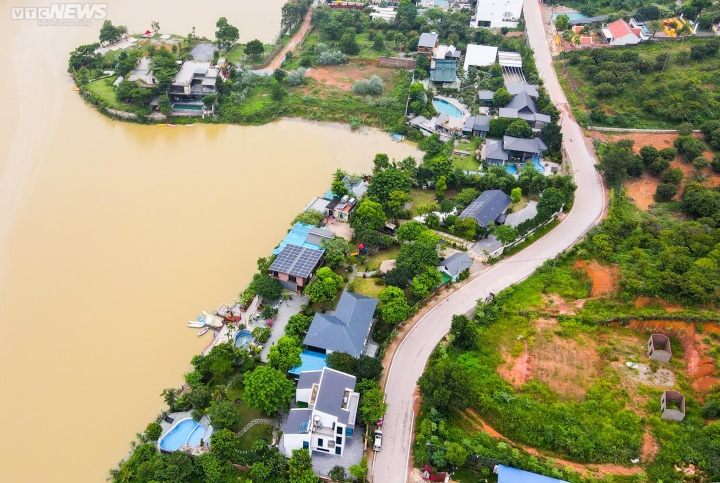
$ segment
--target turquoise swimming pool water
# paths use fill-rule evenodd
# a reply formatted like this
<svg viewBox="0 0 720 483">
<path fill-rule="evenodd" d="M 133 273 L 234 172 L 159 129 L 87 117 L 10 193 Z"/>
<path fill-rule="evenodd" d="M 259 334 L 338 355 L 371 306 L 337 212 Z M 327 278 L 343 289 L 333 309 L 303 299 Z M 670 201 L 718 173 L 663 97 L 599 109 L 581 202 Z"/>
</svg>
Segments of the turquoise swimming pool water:
<svg viewBox="0 0 720 483">
<path fill-rule="evenodd" d="M 177 103 L 173 104 L 173 109 L 176 110 L 189 110 L 198 111 L 202 110 L 202 105 L 198 104 L 192 104 Z"/>
<path fill-rule="evenodd" d="M 455 117 L 459 118 L 463 116 L 463 113 L 456 107 L 452 104 L 442 99 L 434 98 L 432 103 L 436 110 L 442 113 L 446 114 L 451 117 Z"/>
<path fill-rule="evenodd" d="M 559 15 L 566 15 L 568 18 L 568 20 L 580 20 L 589 18 L 591 18 L 586 15 L 579 13 L 557 13 L 553 14 L 553 20 L 556 20 Z"/>
<path fill-rule="evenodd" d="M 206 428 L 192 419 L 186 419 L 177 423 L 175 427 L 161 438 L 159 445 L 162 450 L 169 451 L 176 451 L 185 444 L 197 447 L 206 431 Z"/>
<path fill-rule="evenodd" d="M 234 343 L 236 347 L 241 348 L 247 348 L 254 338 L 251 331 L 246 330 L 242 330 L 236 334 Z"/>
<path fill-rule="evenodd" d="M 511 164 L 509 164 L 505 166 L 506 171 L 511 174 L 514 175 L 515 175 L 519 172 L 518 171 L 515 165 Z"/>
</svg>

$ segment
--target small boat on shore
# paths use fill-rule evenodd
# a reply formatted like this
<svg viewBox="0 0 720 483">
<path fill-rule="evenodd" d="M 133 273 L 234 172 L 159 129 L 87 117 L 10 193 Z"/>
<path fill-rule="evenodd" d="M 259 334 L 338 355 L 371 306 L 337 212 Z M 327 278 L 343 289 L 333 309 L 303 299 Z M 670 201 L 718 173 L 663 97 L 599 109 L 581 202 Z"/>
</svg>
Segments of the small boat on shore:
<svg viewBox="0 0 720 483">
<path fill-rule="evenodd" d="M 205 325 L 203 322 L 195 321 L 188 321 L 187 327 L 196 328 L 200 328 L 204 326 Z"/>
<path fill-rule="evenodd" d="M 203 323 L 204 325 L 206 321 L 205 319 L 202 315 L 199 315 L 197 318 L 198 321 Z"/>
<path fill-rule="evenodd" d="M 210 331 L 210 327 L 206 326 L 207 327 L 203 327 L 198 333 L 198 336 L 201 336 L 208 332 L 209 329 Z"/>
</svg>

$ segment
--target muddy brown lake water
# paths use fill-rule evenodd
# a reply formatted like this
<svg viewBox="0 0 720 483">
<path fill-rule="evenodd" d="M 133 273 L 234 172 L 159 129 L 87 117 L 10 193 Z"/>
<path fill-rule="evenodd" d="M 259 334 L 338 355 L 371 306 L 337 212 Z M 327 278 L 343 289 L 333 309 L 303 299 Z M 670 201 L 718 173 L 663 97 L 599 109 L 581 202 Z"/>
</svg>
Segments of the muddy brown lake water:
<svg viewBox="0 0 720 483">
<path fill-rule="evenodd" d="M 267 255 L 288 229 L 290 220 L 310 199 L 327 191 L 334 170 L 369 171 L 374 153 L 385 152 L 396 158 L 419 154 L 412 146 L 394 143 L 387 134 L 375 131 L 351 133 L 347 127 L 287 120 L 260 127 L 221 126 L 153 127 L 110 121 L 82 102 L 65 71 L 68 53 L 78 45 L 95 41 L 101 22 L 96 20 L 91 27 L 41 27 L 31 21 L 10 20 L 9 9 L 19 6 L 45 6 L 48 2 L 0 1 L 0 61 L 5 85 L 0 123 L 0 408 L 3 431 L 0 441 L 0 479 L 3 483 L 102 482 L 112 466 L 129 453 L 129 443 L 162 408 L 161 389 L 180 385 L 191 357 L 211 340 L 184 327 L 186 321 L 235 298 L 254 272 L 256 258 Z M 278 30 L 282 0 L 197 2 L 132 0 L 108 4 L 108 18 L 134 32 L 148 29 L 151 20 L 158 20 L 164 32 L 188 33 L 194 25 L 199 35 L 213 36 L 215 21 L 222 15 L 239 28 L 242 42 L 255 38 L 270 42 Z"/>
</svg>

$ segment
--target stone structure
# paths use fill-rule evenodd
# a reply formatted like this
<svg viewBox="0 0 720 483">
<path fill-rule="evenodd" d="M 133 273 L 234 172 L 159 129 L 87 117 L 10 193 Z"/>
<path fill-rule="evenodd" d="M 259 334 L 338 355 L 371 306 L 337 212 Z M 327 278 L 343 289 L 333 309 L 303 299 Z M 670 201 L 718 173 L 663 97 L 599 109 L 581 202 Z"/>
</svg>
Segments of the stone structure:
<svg viewBox="0 0 720 483">
<path fill-rule="evenodd" d="M 661 418 L 666 420 L 681 421 L 685 418 L 685 397 L 679 392 L 672 390 L 668 390 L 663 393 L 660 400 L 661 412 Z"/>
<path fill-rule="evenodd" d="M 672 353 L 670 341 L 667 336 L 660 334 L 652 334 L 649 339 L 647 345 L 647 354 L 650 359 L 666 363 L 670 360 Z"/>
</svg>

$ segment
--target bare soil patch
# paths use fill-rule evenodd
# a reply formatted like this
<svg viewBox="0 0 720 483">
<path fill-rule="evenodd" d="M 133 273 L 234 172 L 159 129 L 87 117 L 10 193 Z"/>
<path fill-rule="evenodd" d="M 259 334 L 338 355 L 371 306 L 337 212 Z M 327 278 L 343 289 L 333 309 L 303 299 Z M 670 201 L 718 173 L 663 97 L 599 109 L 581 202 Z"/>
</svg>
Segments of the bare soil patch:
<svg viewBox="0 0 720 483">
<path fill-rule="evenodd" d="M 545 303 L 543 310 L 547 313 L 553 315 L 572 315 L 577 314 L 579 310 L 583 307 L 587 299 L 579 299 L 572 302 L 569 302 L 560 296 L 555 294 L 549 295 L 542 295 L 543 300 Z"/>
<path fill-rule="evenodd" d="M 711 357 L 707 355 L 710 346 L 703 341 L 703 335 L 697 333 L 695 324 L 681 321 L 645 320 L 647 321 L 632 321 L 628 326 L 643 333 L 660 333 L 676 339 L 680 342 L 684 352 L 683 356 L 687 374 L 692 381 L 692 386 L 701 395 L 720 383 L 715 362 Z M 702 327 L 716 327 L 712 324 L 704 323 Z"/>
<path fill-rule="evenodd" d="M 498 372 L 503 378 L 509 382 L 516 388 L 518 388 L 527 382 L 532 375 L 532 371 L 529 351 L 527 341 L 525 341 L 523 351 L 521 355 L 517 357 L 513 357 L 510 353 L 505 353 L 503 354 L 506 364 L 498 367 Z"/>
<path fill-rule="evenodd" d="M 648 427 L 645 432 L 643 436 L 643 443 L 641 453 L 641 461 L 645 463 L 653 461 L 655 457 L 659 450 L 659 446 L 653 437 Z"/>
<path fill-rule="evenodd" d="M 595 261 L 587 262 L 583 260 L 579 260 L 574 265 L 574 269 L 584 269 L 592 281 L 591 298 L 597 298 L 603 295 L 609 294 L 618 289 L 619 269 L 617 266 L 610 266 L 602 265 Z"/>
<path fill-rule="evenodd" d="M 363 79 L 369 79 L 371 76 L 376 75 L 382 78 L 387 83 L 392 80 L 394 72 L 392 69 L 384 68 L 378 66 L 361 63 L 348 63 L 343 65 L 333 66 L 323 66 L 314 68 L 308 71 L 306 76 L 314 79 L 326 86 L 332 86 L 344 91 L 351 91 L 353 84 L 357 81 Z"/>
<path fill-rule="evenodd" d="M 667 313 L 672 313 L 677 312 L 683 310 L 683 306 L 676 304 L 672 304 L 664 300 L 650 297 L 641 296 L 636 299 L 635 303 L 635 307 L 640 308 L 645 307 L 649 305 L 658 305 L 663 307 Z"/>
</svg>

